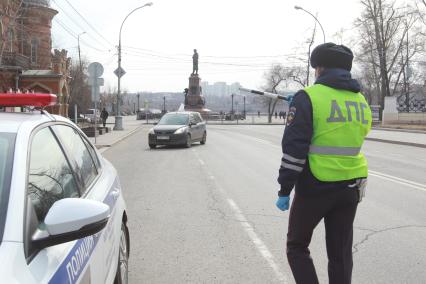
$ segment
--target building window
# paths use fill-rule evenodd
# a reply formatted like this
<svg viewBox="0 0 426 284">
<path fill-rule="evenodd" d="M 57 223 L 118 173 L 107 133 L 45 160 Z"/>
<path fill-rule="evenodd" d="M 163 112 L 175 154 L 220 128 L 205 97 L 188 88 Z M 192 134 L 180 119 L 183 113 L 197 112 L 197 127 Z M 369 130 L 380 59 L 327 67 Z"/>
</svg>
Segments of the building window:
<svg viewBox="0 0 426 284">
<path fill-rule="evenodd" d="M 32 39 L 31 42 L 31 63 L 37 63 L 38 44 L 38 40 L 36 39 Z"/>
<path fill-rule="evenodd" d="M 13 52 L 14 38 L 14 33 L 12 29 L 9 29 L 8 32 L 8 46 L 9 44 L 8 48 L 9 52 Z"/>
</svg>

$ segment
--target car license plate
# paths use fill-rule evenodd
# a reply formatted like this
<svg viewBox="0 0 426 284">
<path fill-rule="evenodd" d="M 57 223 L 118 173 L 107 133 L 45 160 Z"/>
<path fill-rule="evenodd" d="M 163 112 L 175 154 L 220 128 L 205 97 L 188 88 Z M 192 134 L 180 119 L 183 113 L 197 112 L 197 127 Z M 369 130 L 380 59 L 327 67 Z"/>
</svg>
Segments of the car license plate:
<svg viewBox="0 0 426 284">
<path fill-rule="evenodd" d="M 157 136 L 157 139 L 160 140 L 169 140 L 169 136 L 165 136 L 163 135 L 161 136 Z"/>
</svg>

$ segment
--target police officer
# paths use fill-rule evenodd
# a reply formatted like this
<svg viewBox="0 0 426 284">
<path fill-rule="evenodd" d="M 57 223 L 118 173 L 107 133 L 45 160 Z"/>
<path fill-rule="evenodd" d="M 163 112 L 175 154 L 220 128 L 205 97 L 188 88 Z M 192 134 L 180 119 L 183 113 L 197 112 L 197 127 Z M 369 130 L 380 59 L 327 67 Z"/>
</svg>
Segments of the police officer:
<svg viewBox="0 0 426 284">
<path fill-rule="evenodd" d="M 295 279 L 297 283 L 319 283 L 312 258 L 310 256 L 309 246 L 313 232 L 318 223 L 323 219 L 325 224 L 329 282 L 341 284 L 351 283 L 353 262 L 352 258 L 353 226 L 357 205 L 361 198 L 368 172 L 366 159 L 360 151 L 364 139 L 371 127 L 371 111 L 364 97 L 360 92 L 360 84 L 352 78 L 350 72 L 354 55 L 351 50 L 345 46 L 332 43 L 326 43 L 316 47 L 311 54 L 311 65 L 315 70 L 316 83 L 296 93 L 290 105 L 286 126 L 282 141 L 283 155 L 278 180 L 281 187 L 276 204 L 281 211 L 288 210 L 292 188 L 295 186 L 295 193 L 290 212 L 287 239 L 287 258 Z"/>
</svg>

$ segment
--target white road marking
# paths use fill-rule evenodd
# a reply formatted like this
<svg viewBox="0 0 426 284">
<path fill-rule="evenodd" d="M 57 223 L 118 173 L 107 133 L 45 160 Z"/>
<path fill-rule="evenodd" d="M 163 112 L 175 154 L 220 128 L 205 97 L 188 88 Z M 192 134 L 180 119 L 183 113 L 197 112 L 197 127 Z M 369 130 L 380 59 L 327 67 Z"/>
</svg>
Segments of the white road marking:
<svg viewBox="0 0 426 284">
<path fill-rule="evenodd" d="M 369 170 L 369 174 L 372 176 L 376 177 L 396 183 L 413 188 L 418 190 L 425 191 L 426 191 L 426 185 L 418 183 L 408 180 L 397 177 L 390 175 L 374 171 Z M 247 135 L 241 134 L 242 135 L 249 137 L 253 140 L 261 143 L 280 148 L 282 148 L 278 146 L 269 141 L 263 139 L 255 138 L 251 137 Z"/>
<path fill-rule="evenodd" d="M 258 236 L 255 231 L 253 227 L 248 221 L 236 203 L 232 199 L 228 197 L 224 189 L 220 187 L 215 178 L 211 173 L 207 172 L 210 179 L 215 182 L 216 188 L 224 197 L 231 208 L 234 214 L 235 219 L 239 221 L 244 230 L 259 252 L 274 272 L 278 280 L 284 283 L 288 283 L 287 277 L 281 271 L 278 265 L 275 261 L 273 255 L 265 244 Z M 202 165 L 205 165 L 204 161 L 199 157 L 198 151 L 193 150 L 194 154 Z"/>
<path fill-rule="evenodd" d="M 284 283 L 288 283 L 287 277 L 282 273 L 279 267 L 275 261 L 273 256 L 263 241 L 259 238 L 254 229 L 247 220 L 235 202 L 232 199 L 228 198 L 226 200 L 234 212 L 235 217 L 240 223 L 245 231 L 260 253 L 267 262 L 274 272 L 279 281 L 281 281 Z"/>
<path fill-rule="evenodd" d="M 408 180 L 400 178 L 390 175 L 374 171 L 370 170 L 369 171 L 369 175 L 400 184 L 406 186 L 423 191 L 426 191 L 426 185 L 418 183 Z"/>
</svg>

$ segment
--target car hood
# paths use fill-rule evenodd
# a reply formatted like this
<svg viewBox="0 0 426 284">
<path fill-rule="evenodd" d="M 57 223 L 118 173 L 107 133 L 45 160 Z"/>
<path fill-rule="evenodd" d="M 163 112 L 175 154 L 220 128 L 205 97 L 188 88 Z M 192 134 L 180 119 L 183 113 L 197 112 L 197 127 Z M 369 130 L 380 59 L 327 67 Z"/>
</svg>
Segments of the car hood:
<svg viewBox="0 0 426 284">
<path fill-rule="evenodd" d="M 154 131 L 175 131 L 180 128 L 185 127 L 187 126 L 185 125 L 157 125 L 154 127 Z"/>
</svg>

